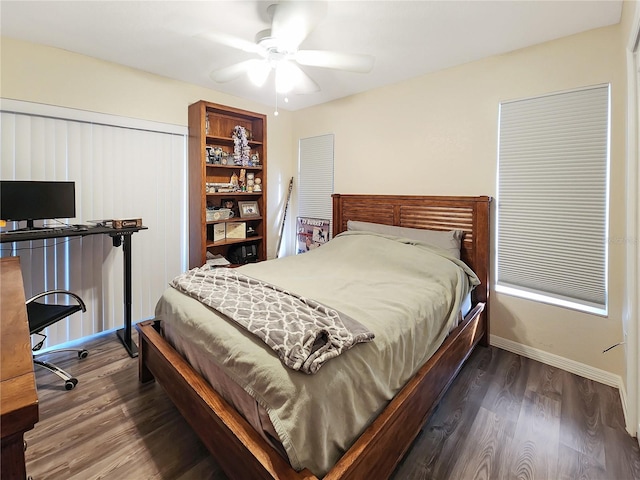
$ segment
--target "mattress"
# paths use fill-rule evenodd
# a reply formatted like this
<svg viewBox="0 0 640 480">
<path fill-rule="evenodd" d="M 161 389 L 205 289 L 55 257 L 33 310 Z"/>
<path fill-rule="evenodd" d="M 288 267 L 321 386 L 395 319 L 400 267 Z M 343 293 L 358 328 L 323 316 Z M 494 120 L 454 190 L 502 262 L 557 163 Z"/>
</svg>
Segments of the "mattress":
<svg viewBox="0 0 640 480">
<path fill-rule="evenodd" d="M 169 342 L 188 362 L 235 410 L 239 412 L 258 433 L 288 461 L 287 454 L 270 419 L 267 411 L 248 393 L 224 373 L 223 369 L 213 362 L 210 355 L 204 349 L 200 348 L 181 336 L 172 326 L 171 322 L 163 322 L 163 335 Z M 470 311 L 472 304 L 470 291 L 463 301 L 458 317 L 458 321 L 453 324 L 452 331 Z"/>
<path fill-rule="evenodd" d="M 161 319 L 167 338 L 208 381 L 276 448 L 286 456 L 294 469 L 309 468 L 317 477 L 325 474 L 366 427 L 435 351 L 458 322 L 463 304 L 478 279 L 464 263 L 428 245 L 386 236 L 360 232 L 344 232 L 322 247 L 304 254 L 240 267 L 244 274 L 282 287 L 330 306 L 351 316 L 373 331 L 376 336 L 373 342 L 357 345 L 337 358 L 329 360 L 315 375 L 307 375 L 287 369 L 269 348 L 249 333 L 239 329 L 222 316 L 190 297 L 171 288 L 167 290 L 156 307 L 156 318 Z"/>
</svg>

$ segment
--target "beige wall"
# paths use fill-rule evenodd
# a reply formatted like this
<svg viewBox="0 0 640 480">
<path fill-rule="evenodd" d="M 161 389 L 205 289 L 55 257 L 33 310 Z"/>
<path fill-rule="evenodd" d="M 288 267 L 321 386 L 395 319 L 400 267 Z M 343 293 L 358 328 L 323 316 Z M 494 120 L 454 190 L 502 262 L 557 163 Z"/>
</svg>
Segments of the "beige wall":
<svg viewBox="0 0 640 480">
<path fill-rule="evenodd" d="M 625 110 L 626 94 L 625 59 L 620 26 L 611 26 L 468 64 L 294 113 L 294 139 L 329 133 L 335 133 L 335 192 L 342 193 L 438 194 L 496 196 L 496 185 L 498 108 L 499 102 L 598 84 L 611 83 L 612 101 L 610 238 L 623 238 L 625 225 Z M 603 349 L 623 339 L 621 325 L 624 273 L 623 242 L 610 244 L 609 289 L 609 317 L 605 318 L 494 293 L 492 297 L 491 334 L 624 377 L 624 349 L 615 349 L 603 355 Z"/>
<path fill-rule="evenodd" d="M 212 90 L 62 50 L 2 37 L 0 45 L 0 97 L 116 115 L 184 126 L 188 123 L 188 104 L 204 100 L 268 114 L 268 191 L 269 231 L 268 250 L 272 257 L 275 249 L 280 198 L 281 182 L 287 186 L 295 163 L 292 157 L 292 116 L 291 112 L 281 111 L 277 118 L 273 116 L 273 107 L 262 105 Z"/>
</svg>

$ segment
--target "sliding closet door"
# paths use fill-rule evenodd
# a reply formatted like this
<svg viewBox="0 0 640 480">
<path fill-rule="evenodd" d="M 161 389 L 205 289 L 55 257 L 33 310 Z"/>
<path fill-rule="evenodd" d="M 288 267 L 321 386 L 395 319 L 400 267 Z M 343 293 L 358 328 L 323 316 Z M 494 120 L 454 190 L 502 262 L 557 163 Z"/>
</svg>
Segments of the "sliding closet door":
<svg viewBox="0 0 640 480">
<path fill-rule="evenodd" d="M 183 126 L 170 128 L 148 122 L 132 121 L 131 127 L 125 119 L 114 117 L 113 125 L 107 123 L 112 119 L 96 115 L 98 121 L 92 121 L 84 111 L 81 120 L 74 119 L 75 111 L 66 109 L 44 110 L 43 114 L 19 112 L 19 108 L 8 110 L 4 101 L 1 122 L 1 148 L 0 179 L 5 180 L 39 180 L 74 181 L 76 189 L 76 218 L 59 220 L 72 224 L 112 218 L 142 218 L 147 229 L 132 236 L 132 321 L 153 317 L 155 304 L 171 279 L 186 268 L 186 137 Z M 71 290 L 81 295 L 87 304 L 87 313 L 75 315 L 49 328 L 46 347 L 123 326 L 123 247 L 114 248 L 110 237 L 102 235 L 3 244 L 1 256 L 20 255 L 27 298 L 41 291 L 57 288 Z"/>
</svg>

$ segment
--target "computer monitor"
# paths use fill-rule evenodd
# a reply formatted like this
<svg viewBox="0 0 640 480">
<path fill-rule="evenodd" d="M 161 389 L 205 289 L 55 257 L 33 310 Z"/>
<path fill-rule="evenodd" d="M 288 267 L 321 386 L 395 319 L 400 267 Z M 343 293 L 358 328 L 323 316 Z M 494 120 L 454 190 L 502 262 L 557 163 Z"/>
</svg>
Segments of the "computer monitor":
<svg viewBox="0 0 640 480">
<path fill-rule="evenodd" d="M 61 218 L 72 218 L 76 216 L 75 197 L 75 182 L 69 181 L 2 181 L 0 183 L 0 219 L 8 221 L 27 221 L 26 230 L 35 229 L 34 220 L 41 220 Z"/>
</svg>

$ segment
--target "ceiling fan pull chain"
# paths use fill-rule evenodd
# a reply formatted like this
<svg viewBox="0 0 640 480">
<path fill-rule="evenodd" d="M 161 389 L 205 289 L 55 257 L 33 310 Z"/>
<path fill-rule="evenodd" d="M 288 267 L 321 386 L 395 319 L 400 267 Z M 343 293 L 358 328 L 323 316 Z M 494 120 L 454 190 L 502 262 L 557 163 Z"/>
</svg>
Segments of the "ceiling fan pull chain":
<svg viewBox="0 0 640 480">
<path fill-rule="evenodd" d="M 278 108 L 278 94 L 276 90 L 275 97 L 275 109 L 274 116 L 278 116 L 279 115 Z"/>
</svg>

